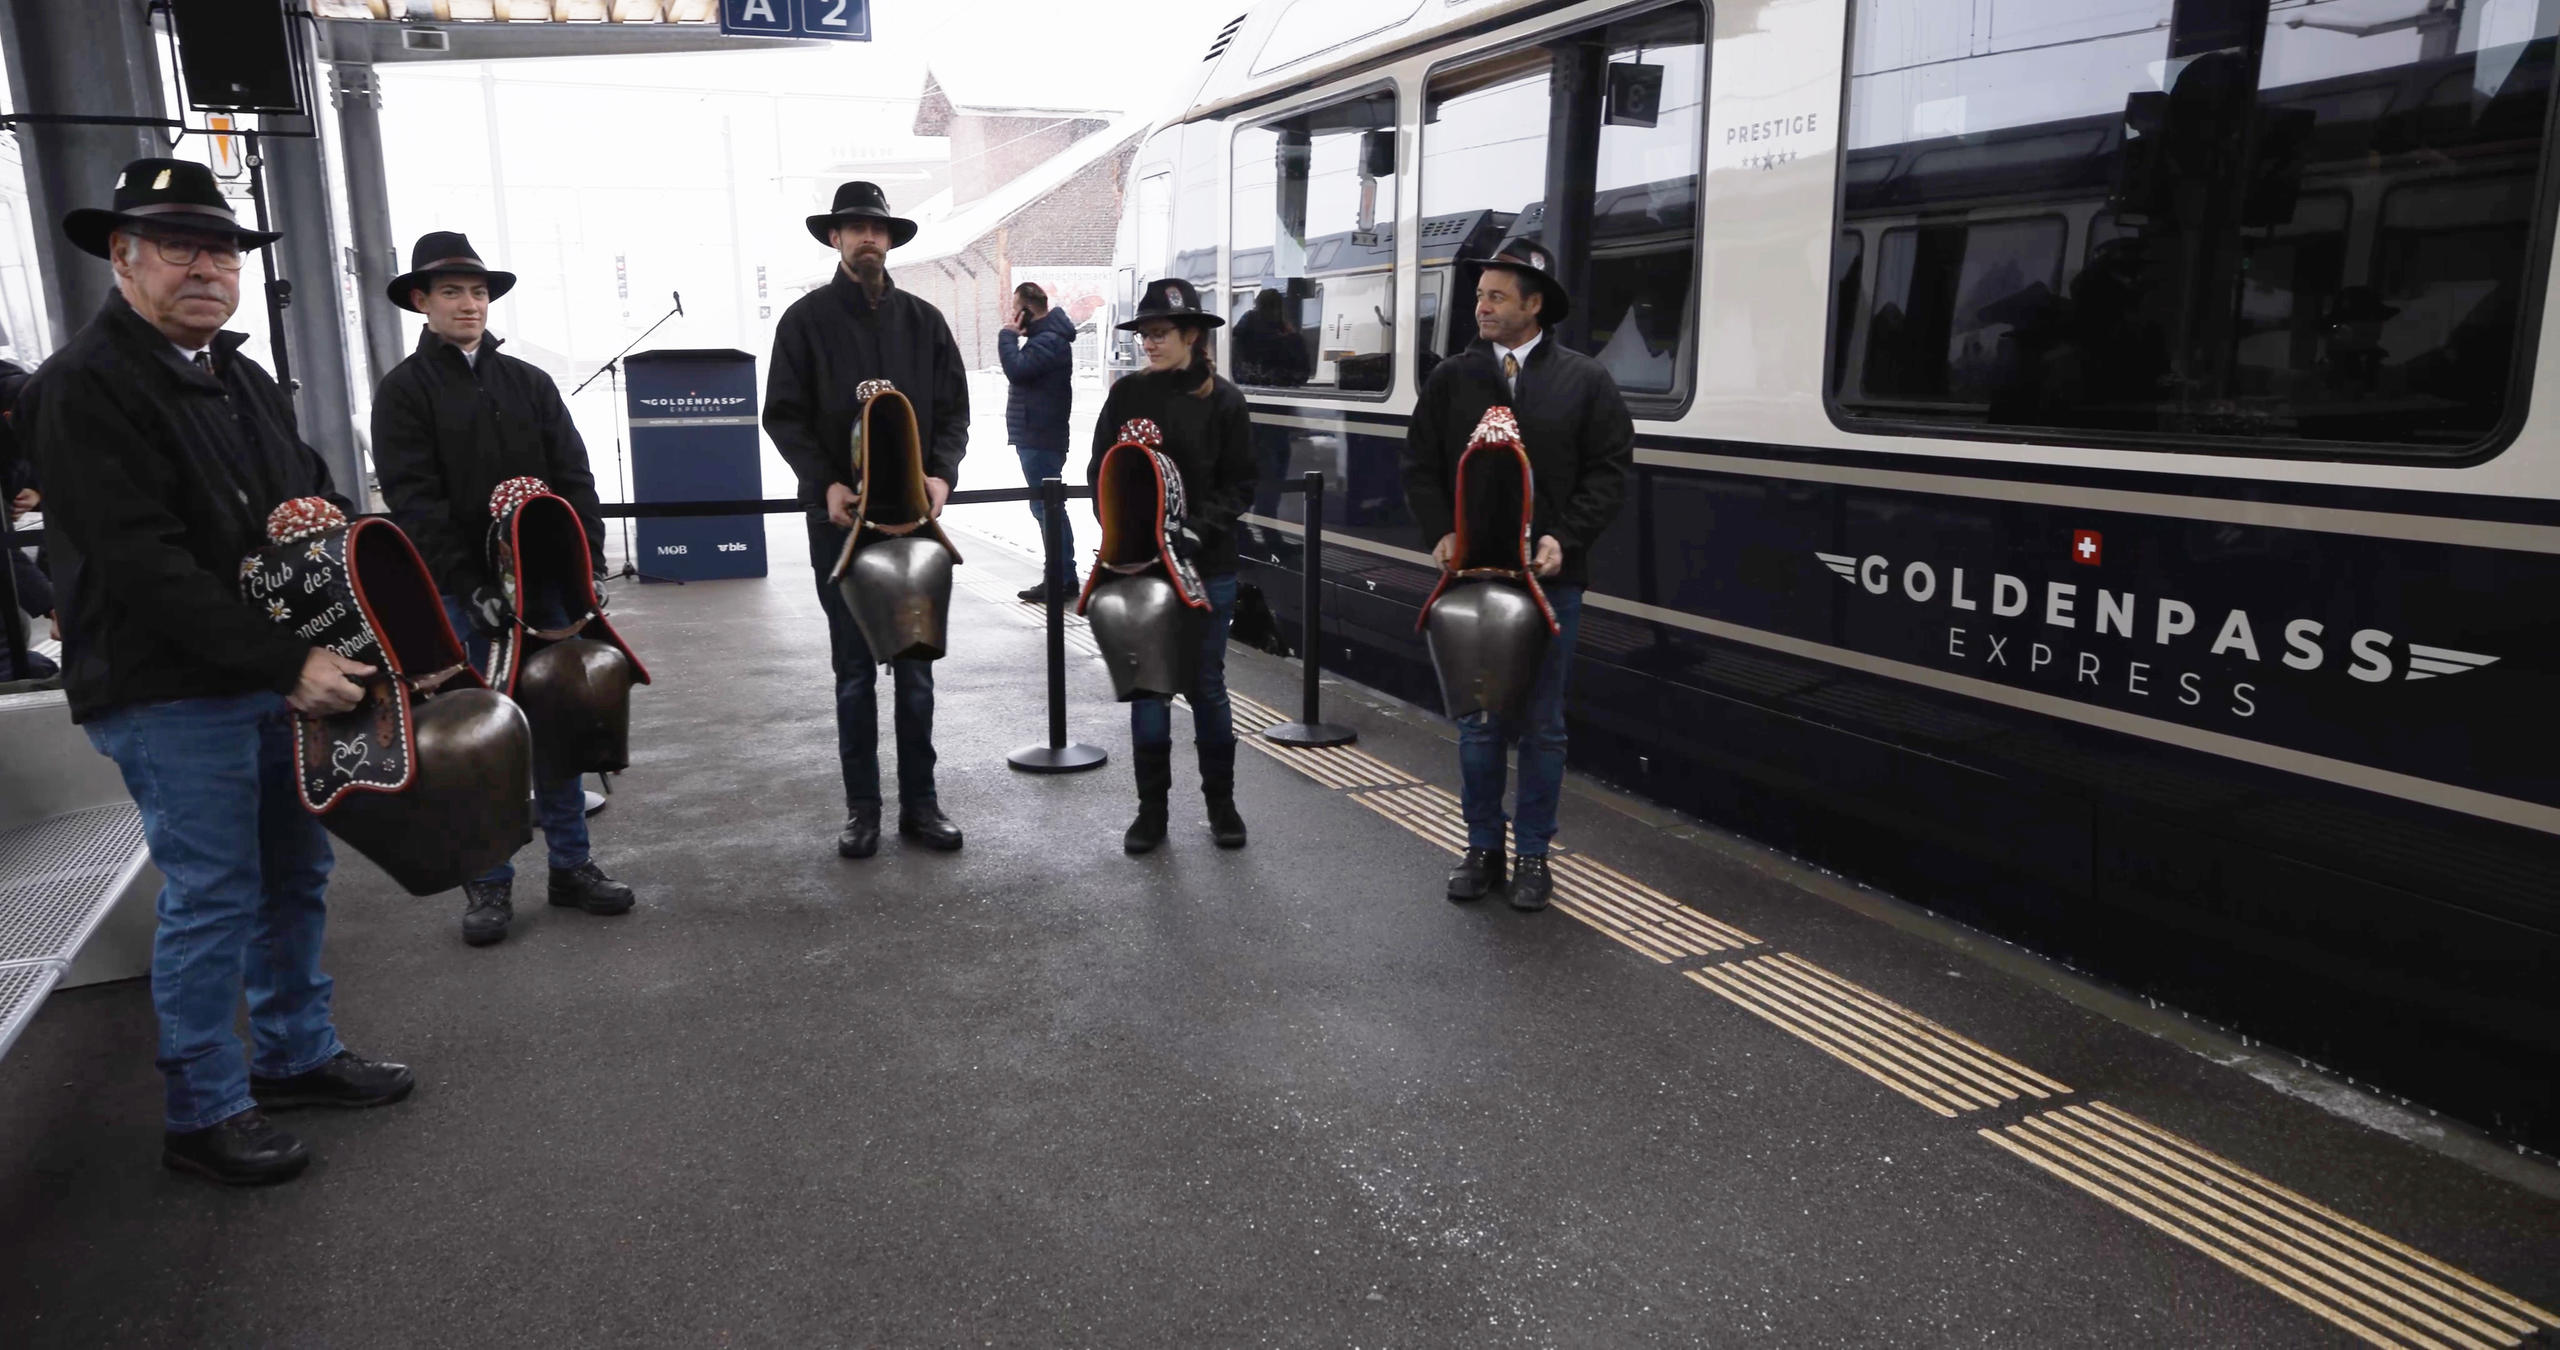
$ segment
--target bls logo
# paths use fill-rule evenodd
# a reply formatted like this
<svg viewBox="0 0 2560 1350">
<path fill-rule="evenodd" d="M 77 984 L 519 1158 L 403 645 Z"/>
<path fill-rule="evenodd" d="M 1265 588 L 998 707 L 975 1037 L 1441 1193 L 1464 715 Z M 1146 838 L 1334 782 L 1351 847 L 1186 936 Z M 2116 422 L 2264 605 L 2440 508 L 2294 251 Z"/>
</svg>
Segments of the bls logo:
<svg viewBox="0 0 2560 1350">
<path fill-rule="evenodd" d="M 748 545 L 743 542 L 723 542 L 716 545 L 717 551 L 725 553 L 747 551 Z"/>
</svg>

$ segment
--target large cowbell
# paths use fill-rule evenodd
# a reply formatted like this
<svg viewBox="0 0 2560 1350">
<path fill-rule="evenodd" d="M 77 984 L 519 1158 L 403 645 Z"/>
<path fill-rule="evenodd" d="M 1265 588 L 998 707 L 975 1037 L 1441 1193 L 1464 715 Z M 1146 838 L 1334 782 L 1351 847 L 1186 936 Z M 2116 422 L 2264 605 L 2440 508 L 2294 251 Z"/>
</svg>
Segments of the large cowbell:
<svg viewBox="0 0 2560 1350">
<path fill-rule="evenodd" d="M 933 516 L 915 411 L 904 395 L 882 380 L 860 386 L 863 407 L 854 429 L 851 456 L 857 495 L 856 522 L 830 576 L 875 661 L 936 660 L 946 653 L 953 569 L 960 559 Z"/>
<path fill-rule="evenodd" d="M 1084 611 L 1111 678 L 1117 699 L 1124 702 L 1145 698 L 1167 698 L 1190 692 L 1199 641 L 1192 618 L 1194 614 L 1164 574 L 1098 577 L 1084 603 Z"/>
<path fill-rule="evenodd" d="M 532 740 L 526 717 L 511 699 L 486 687 L 451 628 L 429 571 L 406 536 L 388 520 L 370 517 L 350 523 L 325 501 L 304 498 L 280 508 L 269 524 L 273 545 L 243 561 L 243 592 L 252 605 L 305 640 L 378 668 L 354 711 L 325 718 L 296 718 L 297 793 L 330 832 L 378 865 L 412 895 L 446 892 L 502 863 L 532 837 L 526 801 L 532 789 Z"/>
<path fill-rule="evenodd" d="M 1191 690 L 1199 645 L 1198 614 L 1205 608 L 1194 573 L 1171 549 L 1169 533 L 1180 529 L 1185 503 L 1179 473 L 1161 453 L 1162 431 L 1149 419 L 1133 419 L 1120 429 L 1118 441 L 1104 454 L 1096 479 L 1096 508 L 1102 538 L 1077 608 L 1086 616 L 1120 701 L 1173 697 Z"/>
<path fill-rule="evenodd" d="M 618 772 L 628 768 L 630 708 L 633 686 L 649 682 L 648 675 L 601 610 L 594 584 L 589 540 L 573 506 L 531 478 L 504 483 L 494 497 L 489 565 L 502 579 L 517 615 L 507 635 L 492 645 L 490 679 L 517 699 L 532 727 L 534 766 L 539 782 L 561 782 L 585 773 Z"/>
<path fill-rule="evenodd" d="M 1454 483 L 1454 546 L 1449 568 L 1424 606 L 1421 624 L 1441 687 L 1444 710 L 1453 720 L 1488 711 L 1516 726 L 1525 716 L 1557 625 L 1532 569 L 1529 539 L 1535 504 L 1532 471 L 1511 410 L 1498 406 L 1486 411 L 1459 460 Z"/>
<path fill-rule="evenodd" d="M 1505 721 L 1516 723 L 1525 715 L 1552 636 L 1545 613 L 1525 586 L 1504 578 L 1477 578 L 1454 581 L 1430 607 L 1425 624 L 1427 645 L 1439 679 L 1445 712 L 1454 719 L 1489 710 Z"/>
</svg>

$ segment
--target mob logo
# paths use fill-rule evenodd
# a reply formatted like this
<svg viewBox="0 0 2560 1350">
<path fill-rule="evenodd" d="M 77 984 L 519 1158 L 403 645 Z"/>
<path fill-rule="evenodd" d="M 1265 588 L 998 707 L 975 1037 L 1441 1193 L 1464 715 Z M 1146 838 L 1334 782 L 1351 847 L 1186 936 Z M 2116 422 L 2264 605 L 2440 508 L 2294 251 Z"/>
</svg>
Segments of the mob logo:
<svg viewBox="0 0 2560 1350">
<path fill-rule="evenodd" d="M 2102 536 L 2098 531 L 2074 530 L 2071 550 L 2072 561 L 2086 565 L 2096 566 L 2101 564 L 2102 548 Z"/>
</svg>

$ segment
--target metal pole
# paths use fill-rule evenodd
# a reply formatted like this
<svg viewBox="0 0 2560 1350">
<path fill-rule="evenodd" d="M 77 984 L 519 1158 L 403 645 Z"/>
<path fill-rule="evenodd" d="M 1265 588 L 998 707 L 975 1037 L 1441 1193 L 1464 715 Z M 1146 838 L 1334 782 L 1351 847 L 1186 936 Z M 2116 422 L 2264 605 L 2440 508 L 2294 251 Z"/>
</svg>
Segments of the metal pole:
<svg viewBox="0 0 2560 1350">
<path fill-rule="evenodd" d="M 5 59 L 12 109 L 22 113 L 143 118 L 163 118 L 159 44 L 142 0 L 0 0 L 0 59 Z M 93 318 L 116 287 L 109 265 L 73 249 L 57 224 L 70 209 L 107 203 L 119 168 L 132 159 L 170 154 L 166 129 L 147 126 L 30 122 L 14 129 L 25 176 L 27 224 L 35 246 L 35 266 L 23 281 L 45 318 L 50 344 L 37 350 L 57 349 Z M 21 352 L 34 345 L 28 336 L 18 338 Z"/>
<path fill-rule="evenodd" d="M 402 350 L 403 326 L 397 310 L 381 301 L 389 282 L 402 271 L 390 220 L 380 115 L 380 84 L 372 64 L 343 60 L 332 63 L 340 154 L 345 177 L 364 335 L 368 386 L 376 384 L 407 354 Z"/>
<path fill-rule="evenodd" d="M 1074 772 L 1098 767 L 1107 761 L 1107 752 L 1098 747 L 1071 743 L 1067 740 L 1063 587 L 1047 586 L 1046 664 L 1048 704 L 1048 738 L 1045 744 L 1024 747 L 1010 754 L 1007 761 L 1014 769 L 1043 774 Z M 1059 477 L 1047 477 L 1040 485 L 1044 522 L 1044 575 L 1052 580 L 1066 571 L 1063 540 L 1065 521 L 1065 486 Z"/>
<path fill-rule="evenodd" d="M 1309 748 L 1343 745 L 1357 740 L 1356 730 L 1320 720 L 1320 655 L 1322 639 L 1321 612 L 1324 484 L 1321 471 L 1310 470 L 1303 475 L 1302 626 L 1302 717 L 1264 729 L 1263 736 L 1274 743 Z"/>
</svg>

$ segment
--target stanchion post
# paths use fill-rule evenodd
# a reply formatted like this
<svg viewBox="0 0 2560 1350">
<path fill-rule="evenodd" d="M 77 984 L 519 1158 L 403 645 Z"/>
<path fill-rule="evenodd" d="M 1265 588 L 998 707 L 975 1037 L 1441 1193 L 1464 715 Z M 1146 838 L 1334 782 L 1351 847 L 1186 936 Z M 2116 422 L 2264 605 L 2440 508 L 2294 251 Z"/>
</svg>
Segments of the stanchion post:
<svg viewBox="0 0 2560 1350">
<path fill-rule="evenodd" d="M 1053 583 L 1067 570 L 1062 541 L 1065 530 L 1065 486 L 1059 477 L 1044 478 L 1038 491 L 1043 505 L 1044 571 L 1046 606 L 1046 664 L 1048 719 L 1047 743 L 1023 747 L 1008 755 L 1008 763 L 1017 770 L 1045 774 L 1074 772 L 1098 767 L 1107 761 L 1107 752 L 1098 747 L 1068 742 L 1066 716 L 1064 601 L 1062 589 Z"/>
<path fill-rule="evenodd" d="M 1350 744 L 1357 739 L 1356 731 L 1346 726 L 1326 723 L 1320 717 L 1320 658 L 1322 635 L 1321 608 L 1324 486 L 1322 472 L 1311 470 L 1303 475 L 1302 624 L 1302 717 L 1264 729 L 1264 738 L 1279 744 L 1309 748 Z"/>
</svg>

